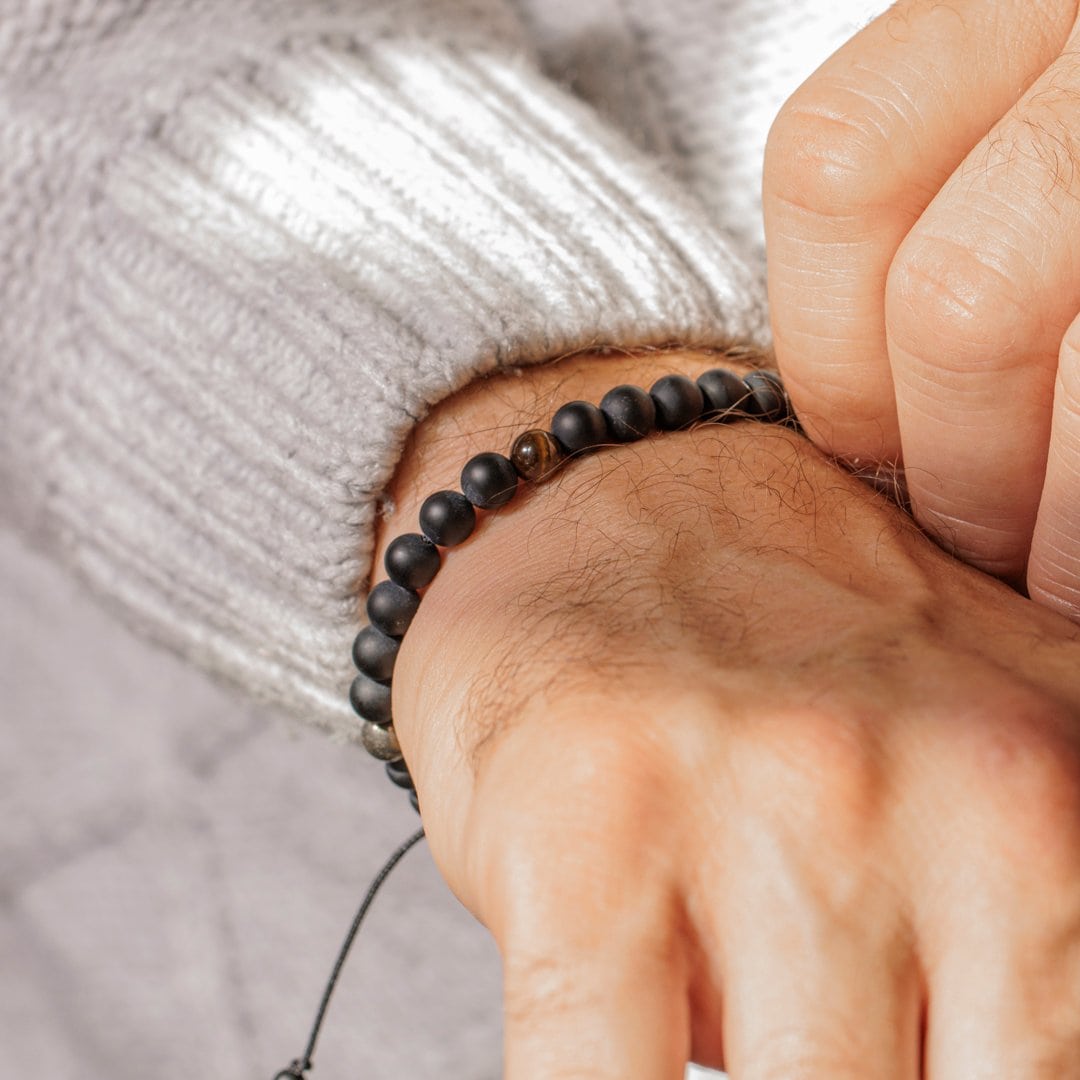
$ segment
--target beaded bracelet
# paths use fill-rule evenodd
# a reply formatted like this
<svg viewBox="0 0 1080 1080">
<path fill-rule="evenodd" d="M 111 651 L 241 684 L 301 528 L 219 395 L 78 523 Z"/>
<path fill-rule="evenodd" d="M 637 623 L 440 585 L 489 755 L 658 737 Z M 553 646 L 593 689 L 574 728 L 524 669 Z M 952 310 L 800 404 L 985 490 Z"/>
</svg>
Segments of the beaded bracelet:
<svg viewBox="0 0 1080 1080">
<path fill-rule="evenodd" d="M 384 563 L 389 579 L 372 588 L 365 606 L 370 623 L 357 633 L 351 654 L 359 673 L 350 687 L 350 704 L 362 720 L 361 741 L 371 755 L 384 763 L 391 782 L 409 792 L 412 805 L 420 813 L 415 788 L 394 731 L 391 704 L 392 675 L 401 642 L 422 602 L 420 591 L 430 585 L 442 566 L 441 550 L 461 544 L 472 535 L 477 523 L 477 510 L 490 511 L 506 506 L 518 492 L 519 482 L 534 483 L 548 479 L 567 459 L 610 445 L 633 442 L 657 431 L 682 430 L 696 423 L 749 419 L 800 429 L 778 373 L 759 369 L 741 377 L 726 369 L 711 369 L 695 380 L 677 374 L 662 376 L 648 392 L 634 385 L 619 385 L 606 393 L 598 406 L 584 401 L 571 401 L 555 411 L 549 430 L 529 429 L 514 441 L 509 456 L 487 451 L 473 456 L 461 470 L 461 491 L 442 490 L 429 495 L 419 510 L 420 533 L 406 533 L 395 538 L 386 549 Z"/>
</svg>

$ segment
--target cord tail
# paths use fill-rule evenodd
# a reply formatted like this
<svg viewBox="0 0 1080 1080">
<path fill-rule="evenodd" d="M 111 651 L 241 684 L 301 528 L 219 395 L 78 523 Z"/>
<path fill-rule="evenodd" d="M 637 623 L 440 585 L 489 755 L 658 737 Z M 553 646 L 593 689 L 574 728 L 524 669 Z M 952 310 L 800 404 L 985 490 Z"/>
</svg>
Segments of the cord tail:
<svg viewBox="0 0 1080 1080">
<path fill-rule="evenodd" d="M 303 1057 L 294 1060 L 289 1066 L 276 1074 L 273 1080 L 304 1080 L 305 1073 L 313 1067 L 312 1057 L 330 999 L 353 942 L 370 907 L 382 884 L 401 860 L 426 834 L 422 827 L 397 848 L 374 878 L 355 916 L 341 947 L 321 999 Z"/>
</svg>

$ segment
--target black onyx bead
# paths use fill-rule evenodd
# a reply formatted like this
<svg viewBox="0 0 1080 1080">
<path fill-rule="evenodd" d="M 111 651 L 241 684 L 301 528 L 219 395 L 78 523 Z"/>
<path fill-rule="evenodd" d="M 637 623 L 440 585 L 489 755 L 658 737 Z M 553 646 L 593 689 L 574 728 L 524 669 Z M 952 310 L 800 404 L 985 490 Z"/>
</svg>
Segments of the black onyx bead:
<svg viewBox="0 0 1080 1080">
<path fill-rule="evenodd" d="M 391 686 L 376 681 L 364 674 L 359 674 L 353 681 L 350 688 L 350 702 L 354 710 L 359 716 L 376 724 L 387 725 L 392 722 L 391 709 Z"/>
<path fill-rule="evenodd" d="M 386 763 L 385 771 L 392 782 L 397 786 L 404 789 L 411 790 L 415 790 L 415 785 L 412 779 L 404 759 Z"/>
<path fill-rule="evenodd" d="M 704 373 L 698 378 L 697 383 L 705 398 L 704 416 L 713 417 L 717 414 L 732 411 L 735 416 L 746 415 L 749 391 L 745 383 L 734 373 L 721 369 L 713 369 Z"/>
<path fill-rule="evenodd" d="M 514 467 L 523 479 L 531 481 L 545 477 L 556 468 L 562 460 L 562 452 L 558 443 L 549 432 L 539 429 L 533 429 L 524 433 L 516 439 L 513 445 L 510 458 Z"/>
<path fill-rule="evenodd" d="M 628 442 L 638 440 L 652 433 L 656 426 L 655 405 L 649 394 L 639 387 L 631 385 L 620 385 L 608 391 L 601 400 L 599 408 L 605 418 L 610 436 L 618 442 Z"/>
<path fill-rule="evenodd" d="M 583 401 L 572 401 L 559 408 L 552 419 L 551 432 L 565 450 L 570 453 L 581 451 L 604 443 L 608 438 L 607 424 L 601 411 L 593 404 Z"/>
<path fill-rule="evenodd" d="M 440 491 L 429 496 L 422 505 L 419 515 L 419 520 L 422 531 L 433 543 L 442 546 L 453 546 L 462 542 L 470 536 L 475 526 L 476 516 L 472 503 L 462 494 L 452 491 Z"/>
<path fill-rule="evenodd" d="M 485 452 L 472 457 L 464 467 L 461 474 L 461 488 L 466 498 L 475 506 L 485 509 L 493 509 L 503 506 L 512 499 L 516 491 L 518 479 L 517 472 L 509 459 L 499 453 Z"/>
<path fill-rule="evenodd" d="M 419 606 L 420 598 L 415 592 L 390 581 L 384 581 L 375 586 L 370 592 L 367 602 L 367 615 L 372 625 L 387 635 L 400 638 L 407 630 Z"/>
<path fill-rule="evenodd" d="M 391 580 L 408 589 L 416 590 L 424 587 L 432 581 L 440 569 L 441 561 L 437 547 L 426 537 L 416 533 L 408 533 L 397 537 L 388 545 L 384 559 L 385 568 Z"/>
<path fill-rule="evenodd" d="M 782 382 L 778 373 L 766 370 L 756 370 L 743 377 L 743 381 L 750 393 L 748 404 L 753 415 L 764 421 L 778 423 L 784 421 L 788 414 L 788 405 Z"/>
<path fill-rule="evenodd" d="M 373 626 L 367 626 L 360 631 L 354 640 L 352 654 L 354 663 L 359 671 L 380 682 L 386 682 L 391 679 L 400 644 L 398 639 L 388 636 Z"/>
<path fill-rule="evenodd" d="M 701 388 L 691 379 L 682 375 L 667 375 L 658 380 L 651 388 L 650 395 L 654 402 L 657 427 L 663 430 L 677 430 L 697 421 L 701 416 L 705 401 Z"/>
</svg>

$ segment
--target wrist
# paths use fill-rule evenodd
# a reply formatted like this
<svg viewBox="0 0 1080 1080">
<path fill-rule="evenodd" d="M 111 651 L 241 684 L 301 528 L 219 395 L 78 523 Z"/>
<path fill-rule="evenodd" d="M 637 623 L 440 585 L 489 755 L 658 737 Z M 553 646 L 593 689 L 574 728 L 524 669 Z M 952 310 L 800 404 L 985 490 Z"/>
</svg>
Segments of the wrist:
<svg viewBox="0 0 1080 1080">
<path fill-rule="evenodd" d="M 509 637 L 519 638 L 517 653 L 546 660 L 538 669 L 572 673 L 578 640 L 591 642 L 582 652 L 595 667 L 618 634 L 611 631 L 610 597 L 590 597 L 590 580 L 620 577 L 661 610 L 669 585 L 684 589 L 715 560 L 715 546 L 732 569 L 730 580 L 701 582 L 697 590 L 707 608 L 722 593 L 737 635 L 743 615 L 753 611 L 756 627 L 783 615 L 755 596 L 763 566 L 770 562 L 786 589 L 812 559 L 829 559 L 837 530 L 816 519 L 818 497 L 832 485 L 864 494 L 792 430 L 756 423 L 705 424 L 584 455 L 544 482 L 526 485 L 511 504 L 486 517 L 474 535 L 456 547 L 425 597 L 400 659 L 394 694 L 395 725 L 411 767 L 421 761 L 414 744 L 423 718 L 466 715 L 479 676 L 490 677 Z M 598 401 L 615 385 L 625 382 L 648 388 L 661 376 L 678 373 L 694 378 L 709 368 L 724 367 L 742 374 L 760 365 L 760 356 L 673 349 L 617 355 L 591 354 L 474 383 L 436 408 L 417 429 L 392 487 L 393 506 L 383 521 L 379 559 L 393 537 L 415 530 L 420 504 L 435 490 L 458 487 L 462 465 L 476 453 L 492 450 L 507 453 L 514 438 L 532 427 L 548 427 L 553 412 L 571 399 Z M 504 701 L 532 680 L 525 666 L 516 663 L 513 673 L 498 671 Z M 535 623 L 547 610 L 563 622 L 554 633 Z M 680 649 L 678 641 L 657 640 L 658 656 Z M 715 620 L 704 609 L 695 619 L 703 626 Z M 668 564 L 677 559 L 685 565 L 675 574 Z M 483 735 L 471 727 L 470 743 Z"/>
<path fill-rule="evenodd" d="M 751 349 L 714 349 L 673 348 L 583 352 L 548 363 L 505 371 L 474 381 L 437 405 L 415 428 L 404 449 L 379 521 L 370 584 L 386 576 L 382 568 L 386 545 L 398 534 L 414 530 L 419 508 L 428 494 L 441 489 L 458 489 L 462 465 L 476 453 L 493 450 L 507 455 L 516 436 L 529 429 L 546 428 L 555 410 L 572 399 L 598 402 L 606 391 L 623 382 L 647 388 L 666 374 L 682 374 L 694 378 L 709 367 L 723 367 L 741 375 L 762 365 L 763 355 Z"/>
</svg>

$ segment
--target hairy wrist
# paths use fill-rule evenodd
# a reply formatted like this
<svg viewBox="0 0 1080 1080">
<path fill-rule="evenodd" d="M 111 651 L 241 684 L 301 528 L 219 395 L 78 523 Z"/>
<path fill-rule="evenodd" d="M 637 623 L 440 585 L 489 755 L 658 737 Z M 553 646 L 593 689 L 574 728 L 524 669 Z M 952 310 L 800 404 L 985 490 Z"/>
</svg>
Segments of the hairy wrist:
<svg viewBox="0 0 1080 1080">
<path fill-rule="evenodd" d="M 406 444 L 378 525 L 373 580 L 379 580 L 386 544 L 398 534 L 414 529 L 419 506 L 432 491 L 458 488 L 461 468 L 472 455 L 484 451 L 508 452 L 515 437 L 530 428 L 546 427 L 556 409 L 570 400 L 598 401 L 608 389 L 623 382 L 647 388 L 664 374 L 683 374 L 693 378 L 710 367 L 724 367 L 741 374 L 762 366 L 763 354 L 741 347 L 725 351 L 672 347 L 587 351 L 542 364 L 500 372 L 473 382 L 434 407 L 429 415 L 417 425 Z"/>
<path fill-rule="evenodd" d="M 893 508 L 831 465 L 802 437 L 787 429 L 753 422 L 709 424 L 607 448 L 572 461 L 543 483 L 530 484 L 508 505 L 486 517 L 471 538 L 447 553 L 445 566 L 428 590 L 399 659 L 394 702 L 395 725 L 413 767 L 417 717 L 487 715 L 489 725 L 551 672 L 559 672 L 558 692 L 584 688 L 602 665 L 613 671 L 626 659 L 626 637 L 645 634 L 647 649 L 635 652 L 633 683 L 648 680 L 651 660 L 670 666 L 676 656 L 690 682 L 716 667 L 716 645 L 722 642 L 733 667 L 751 665 L 768 650 L 784 652 L 786 594 L 801 588 L 813 603 L 806 567 L 814 565 L 825 579 L 853 572 L 847 550 L 856 532 L 871 553 L 874 533 L 896 526 Z M 393 505 L 383 520 L 378 550 L 402 532 L 415 531 L 419 506 L 432 491 L 457 487 L 462 466 L 474 453 L 493 449 L 507 454 L 515 436 L 532 427 L 547 427 L 554 411 L 569 399 L 597 400 L 622 381 L 648 387 L 664 374 L 698 375 L 712 366 L 747 372 L 757 358 L 684 349 L 617 355 L 585 354 L 557 363 L 476 382 L 443 403 L 416 429 L 392 488 Z M 473 746 L 483 741 L 483 725 L 466 723 Z M 425 742 L 452 737 L 448 727 L 423 733 Z M 859 499 L 858 530 L 843 504 Z"/>
</svg>

